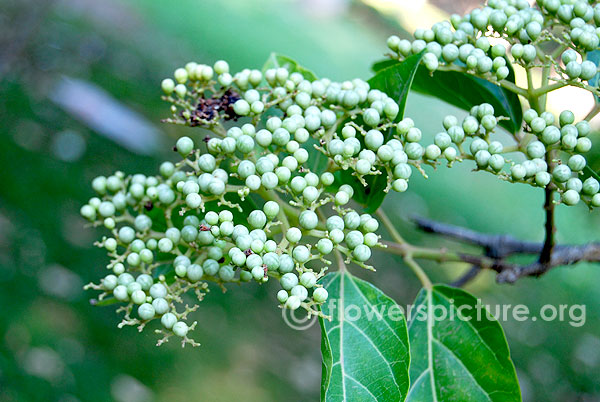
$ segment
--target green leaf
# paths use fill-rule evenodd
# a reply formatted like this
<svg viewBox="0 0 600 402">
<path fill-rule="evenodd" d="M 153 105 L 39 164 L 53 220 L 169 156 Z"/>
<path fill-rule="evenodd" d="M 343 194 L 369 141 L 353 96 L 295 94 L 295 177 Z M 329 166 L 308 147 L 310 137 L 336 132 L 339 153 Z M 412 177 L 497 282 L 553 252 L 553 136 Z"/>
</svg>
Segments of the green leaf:
<svg viewBox="0 0 600 402">
<path fill-rule="evenodd" d="M 332 320 L 320 319 L 322 338 L 321 346 L 323 361 L 321 393 L 321 401 L 332 402 L 403 401 L 407 394 L 409 382 L 408 371 L 410 357 L 406 322 L 401 309 L 395 302 L 369 283 L 354 277 L 347 272 L 329 273 L 322 281 L 329 294 L 329 301 L 322 306 L 323 313 L 332 317 Z"/>
<path fill-rule="evenodd" d="M 582 175 L 582 180 L 584 180 L 590 177 L 592 177 L 599 181 L 600 183 L 600 174 L 599 174 L 590 167 L 591 166 L 586 165 L 583 170 Z"/>
<path fill-rule="evenodd" d="M 418 295 L 412 310 L 409 331 L 411 346 L 411 365 L 410 370 L 411 388 L 406 400 L 410 402 L 432 401 L 513 402 L 521 401 L 520 389 L 503 330 L 496 320 L 487 316 L 485 308 L 479 304 L 475 297 L 462 290 L 446 286 L 439 285 L 430 290 L 424 289 Z"/>
<path fill-rule="evenodd" d="M 403 61 L 381 67 L 372 78 L 368 80 L 371 89 L 378 89 L 384 92 L 390 97 L 398 102 L 399 106 L 399 112 L 395 120 L 397 122 L 403 119 L 405 107 L 408 95 L 419 67 L 423 52 L 407 57 L 404 61 Z M 391 135 L 391 130 L 388 130 L 386 141 Z"/>
<path fill-rule="evenodd" d="M 306 79 L 310 81 L 314 81 L 318 79 L 313 72 L 298 64 L 296 61 L 289 57 L 281 54 L 275 53 L 271 53 L 269 57 L 265 63 L 262 69 L 263 73 L 267 70 L 273 68 L 286 68 L 290 73 L 297 72 L 301 73 L 304 77 Z"/>
<path fill-rule="evenodd" d="M 518 95 L 491 82 L 467 73 L 452 71 L 435 71 L 432 76 L 426 69 L 418 69 L 414 79 L 412 90 L 435 97 L 465 110 L 470 110 L 472 106 L 487 102 L 494 107 L 496 116 L 507 116 L 510 120 L 502 120 L 499 125 L 514 134 L 520 130 L 522 123 L 522 109 Z M 375 72 L 401 62 L 394 60 L 386 60 L 375 63 L 372 68 Z M 514 82 L 514 74 L 512 68 L 507 79 Z"/>
</svg>

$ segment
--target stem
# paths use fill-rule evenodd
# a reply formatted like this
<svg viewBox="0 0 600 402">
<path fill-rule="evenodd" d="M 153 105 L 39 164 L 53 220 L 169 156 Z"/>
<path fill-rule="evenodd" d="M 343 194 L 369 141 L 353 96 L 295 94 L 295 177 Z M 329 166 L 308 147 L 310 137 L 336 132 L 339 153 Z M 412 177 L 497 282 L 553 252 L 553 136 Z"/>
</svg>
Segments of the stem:
<svg viewBox="0 0 600 402">
<path fill-rule="evenodd" d="M 570 85 L 566 82 L 560 81 L 552 84 L 546 85 L 544 85 L 538 88 L 531 91 L 531 96 L 536 98 L 546 94 L 557 89 L 559 89 L 568 85 Z M 545 96 L 542 97 L 545 99 Z"/>
<path fill-rule="evenodd" d="M 340 252 L 337 250 L 335 250 L 335 255 L 337 260 L 338 266 L 338 270 L 341 272 L 345 272 L 346 270 L 346 266 L 344 262 L 344 259 Z"/>
<path fill-rule="evenodd" d="M 547 87 L 549 77 L 551 69 L 551 66 L 548 64 L 543 68 L 542 73 L 542 82 L 541 87 Z M 546 104 L 547 94 L 549 91 L 540 96 L 540 103 L 545 106 Z"/>
<path fill-rule="evenodd" d="M 392 237 L 397 243 L 406 244 L 406 242 L 395 228 L 388 216 L 385 213 L 382 208 L 379 208 L 376 212 L 379 217 L 386 228 L 390 233 Z"/>
<path fill-rule="evenodd" d="M 406 242 L 395 228 L 390 220 L 383 210 L 379 207 L 377 214 L 392 237 L 400 245 L 395 249 L 402 255 L 403 259 L 420 281 L 425 289 L 432 289 L 432 284 L 428 276 L 422 268 L 413 258 L 413 254 L 417 249 Z"/>
<path fill-rule="evenodd" d="M 556 230 L 554 222 L 554 206 L 553 197 L 554 191 L 549 185 L 545 189 L 545 197 L 544 208 L 546 216 L 545 229 L 545 240 L 542 251 L 540 254 L 539 262 L 542 264 L 546 264 L 550 262 L 552 257 L 552 253 L 555 243 L 554 235 Z"/>
<path fill-rule="evenodd" d="M 426 273 L 424 271 L 420 266 L 413 258 L 411 254 L 406 254 L 404 258 L 405 263 L 411 268 L 422 284 L 424 288 L 428 290 L 432 288 L 432 284 Z"/>
<path fill-rule="evenodd" d="M 584 120 L 589 122 L 590 121 L 600 112 L 600 103 L 596 102 L 594 106 L 586 116 L 584 119 Z"/>
</svg>

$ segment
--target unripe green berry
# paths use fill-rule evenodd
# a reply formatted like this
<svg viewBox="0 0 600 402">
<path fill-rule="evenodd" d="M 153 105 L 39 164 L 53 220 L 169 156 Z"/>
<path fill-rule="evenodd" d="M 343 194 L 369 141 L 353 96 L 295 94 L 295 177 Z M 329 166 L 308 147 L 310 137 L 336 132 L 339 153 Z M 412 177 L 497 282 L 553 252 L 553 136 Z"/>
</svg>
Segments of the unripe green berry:
<svg viewBox="0 0 600 402">
<path fill-rule="evenodd" d="M 170 329 L 174 327 L 174 326 L 177 322 L 177 317 L 172 313 L 165 313 L 161 318 L 161 323 L 165 328 Z"/>
<path fill-rule="evenodd" d="M 298 285 L 298 277 L 293 273 L 285 273 L 280 279 L 280 283 L 283 288 L 283 289 L 290 290 L 295 286 Z"/>
<path fill-rule="evenodd" d="M 190 153 L 194 148 L 194 144 L 192 140 L 188 137 L 181 137 L 176 143 L 176 147 L 178 152 L 184 157 L 190 154 Z"/>
<path fill-rule="evenodd" d="M 167 301 L 165 299 L 161 298 L 157 298 L 152 301 L 152 306 L 154 309 L 156 314 L 161 315 L 166 314 L 169 309 L 169 305 Z"/>
<path fill-rule="evenodd" d="M 591 128 L 589 122 L 583 120 L 579 122 L 574 126 L 577 128 L 577 132 L 579 137 L 585 137 L 591 132 Z"/>
<path fill-rule="evenodd" d="M 577 139 L 576 151 L 582 153 L 584 153 L 590 151 L 592 144 L 590 139 L 586 137 L 581 138 Z"/>
<path fill-rule="evenodd" d="M 574 113 L 568 110 L 565 110 L 560 113 L 559 120 L 560 126 L 562 127 L 568 124 L 572 124 L 574 121 Z"/>
<path fill-rule="evenodd" d="M 524 166 L 520 164 L 516 164 L 511 167 L 511 175 L 514 181 L 515 180 L 520 180 L 524 178 L 526 176 L 527 172 Z"/>
<path fill-rule="evenodd" d="M 591 61 L 587 60 L 582 62 L 581 67 L 581 71 L 580 75 L 579 75 L 582 80 L 589 80 L 596 76 L 597 72 L 597 67 L 595 63 Z"/>
<path fill-rule="evenodd" d="M 576 136 L 571 134 L 570 134 L 563 136 L 561 140 L 561 144 L 563 149 L 570 150 L 574 149 L 577 145 L 578 144 L 578 140 Z"/>
<path fill-rule="evenodd" d="M 546 149 L 543 143 L 539 141 L 533 141 L 528 144 L 526 149 L 527 153 L 530 158 L 543 158 L 546 152 Z"/>
<path fill-rule="evenodd" d="M 311 288 L 315 286 L 316 285 L 317 279 L 314 273 L 310 272 L 304 272 L 300 277 L 300 283 L 306 288 Z"/>
<path fill-rule="evenodd" d="M 301 304 L 301 300 L 296 295 L 292 295 L 286 300 L 285 305 L 285 307 L 291 309 L 291 310 L 295 310 L 299 308 Z"/>
<path fill-rule="evenodd" d="M 579 155 L 574 155 L 569 158 L 568 163 L 569 168 L 573 171 L 578 172 L 582 170 L 586 165 L 586 160 L 583 156 Z"/>
<path fill-rule="evenodd" d="M 561 197 L 562 200 L 565 204 L 570 206 L 575 205 L 580 201 L 580 196 L 578 192 L 574 190 L 571 189 L 564 192 Z"/>
<path fill-rule="evenodd" d="M 317 227 L 318 222 L 318 218 L 315 212 L 311 210 L 305 210 L 300 214 L 299 219 L 299 223 L 301 227 L 307 230 L 311 230 Z"/>
<path fill-rule="evenodd" d="M 277 298 L 280 303 L 285 303 L 287 300 L 289 296 L 287 291 L 285 290 L 280 290 L 277 294 Z"/>
<path fill-rule="evenodd" d="M 351 249 L 353 249 L 364 242 L 364 237 L 362 233 L 356 230 L 353 230 L 348 233 L 345 238 L 346 245 Z"/>
<path fill-rule="evenodd" d="M 322 303 L 326 301 L 328 298 L 328 291 L 324 288 L 316 288 L 313 292 L 313 293 L 312 297 L 314 301 L 318 303 Z"/>
<path fill-rule="evenodd" d="M 376 130 L 369 130 L 365 136 L 365 144 L 367 148 L 372 150 L 376 150 L 383 145 L 384 138 L 382 133 L 380 131 Z"/>
<path fill-rule="evenodd" d="M 184 322 L 182 321 L 178 321 L 173 325 L 172 330 L 175 335 L 183 338 L 184 337 L 186 336 L 189 330 L 189 329 L 188 325 Z"/>
<path fill-rule="evenodd" d="M 570 79 L 575 79 L 579 77 L 582 71 L 582 68 L 580 64 L 576 61 L 571 61 L 566 65 L 565 70 Z"/>
<path fill-rule="evenodd" d="M 142 303 L 138 308 L 138 313 L 139 317 L 143 320 L 149 320 L 155 317 L 155 310 L 151 303 Z M 141 303 L 137 303 L 135 304 L 139 304 Z"/>
<path fill-rule="evenodd" d="M 420 158 L 424 155 L 424 150 L 422 146 L 418 143 L 414 142 L 415 143 L 410 143 L 406 145 L 405 150 L 405 152 L 409 159 L 414 160 L 422 159 Z"/>
<path fill-rule="evenodd" d="M 350 199 L 350 195 L 347 193 L 343 191 L 338 191 L 335 195 L 335 201 L 336 205 L 344 205 L 348 203 Z"/>
<path fill-rule="evenodd" d="M 369 247 L 363 244 L 359 245 L 354 249 L 352 253 L 355 259 L 361 262 L 364 262 L 368 260 L 371 256 L 371 251 Z"/>
<path fill-rule="evenodd" d="M 310 253 L 307 247 L 302 245 L 299 245 L 294 248 L 292 252 L 292 257 L 293 255 L 294 260 L 300 263 L 303 263 L 308 261 L 310 257 Z"/>
<path fill-rule="evenodd" d="M 366 124 L 371 127 L 374 127 L 380 124 L 380 116 L 379 112 L 375 109 L 371 108 L 367 108 L 363 113 L 363 119 Z"/>
<path fill-rule="evenodd" d="M 161 82 L 161 87 L 163 91 L 166 95 L 170 95 L 173 93 L 175 86 L 175 84 L 173 80 L 169 78 L 165 79 Z"/>
<path fill-rule="evenodd" d="M 252 228 L 262 228 L 266 225 L 267 218 L 264 212 L 259 210 L 254 210 L 249 214 L 248 218 L 248 222 Z"/>
<path fill-rule="evenodd" d="M 572 177 L 574 178 L 569 179 L 566 184 L 566 189 L 571 190 L 573 190 L 579 193 L 582 191 L 583 184 L 581 180 L 578 178 Z"/>
<path fill-rule="evenodd" d="M 553 179 L 558 182 L 561 183 L 565 182 L 570 178 L 572 173 L 570 168 L 566 165 L 559 165 L 554 168 L 554 169 L 552 173 Z"/>
<path fill-rule="evenodd" d="M 600 189 L 600 184 L 595 178 L 591 177 L 586 179 L 583 183 L 582 188 L 583 193 L 587 195 L 595 195 Z"/>
<path fill-rule="evenodd" d="M 189 280 L 193 282 L 197 281 L 201 279 L 204 273 L 204 272 L 201 266 L 197 264 L 191 264 L 191 265 L 187 267 L 187 276 Z"/>
</svg>

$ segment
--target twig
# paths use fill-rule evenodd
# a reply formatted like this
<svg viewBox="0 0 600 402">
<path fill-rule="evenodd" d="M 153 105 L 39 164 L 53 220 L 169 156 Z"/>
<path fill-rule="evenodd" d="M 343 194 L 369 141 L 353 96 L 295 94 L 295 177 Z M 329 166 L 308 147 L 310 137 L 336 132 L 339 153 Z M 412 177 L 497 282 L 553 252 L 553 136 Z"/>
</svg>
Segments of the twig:
<svg viewBox="0 0 600 402">
<path fill-rule="evenodd" d="M 414 247 L 408 245 L 396 229 L 391 221 L 387 216 L 383 210 L 379 207 L 377 213 L 382 222 L 392 237 L 397 243 L 400 246 L 396 248 L 402 256 L 404 261 L 411 269 L 417 277 L 425 289 L 432 289 L 432 283 L 428 276 L 419 264 L 414 259 L 413 251 Z"/>
<path fill-rule="evenodd" d="M 542 247 L 540 243 L 521 241 L 509 235 L 487 234 L 474 231 L 466 228 L 442 223 L 419 217 L 414 217 L 413 220 L 422 231 L 438 234 L 457 240 L 470 243 L 484 248 L 489 257 L 497 259 L 506 257 L 515 254 L 537 254 L 541 252 Z"/>
<path fill-rule="evenodd" d="M 476 278 L 478 274 L 482 271 L 481 267 L 480 267 L 476 265 L 472 265 L 470 269 L 458 279 L 451 283 L 451 286 L 457 287 L 461 287 L 465 285 L 472 280 Z"/>
<path fill-rule="evenodd" d="M 545 241 L 538 261 L 542 264 L 546 264 L 550 262 L 555 244 L 554 237 L 555 232 L 554 215 L 554 208 L 553 197 L 554 191 L 549 185 L 544 189 L 545 193 L 544 210 L 546 215 L 545 226 Z"/>
<path fill-rule="evenodd" d="M 507 235 L 490 235 L 455 226 L 432 221 L 422 218 L 414 218 L 417 226 L 427 232 L 439 234 L 451 238 L 483 247 L 486 251 L 486 255 L 474 255 L 463 253 L 449 253 L 445 251 L 440 251 L 437 256 L 432 252 L 420 255 L 421 258 L 434 259 L 441 261 L 464 261 L 482 269 L 491 269 L 497 272 L 497 282 L 502 283 L 513 283 L 521 277 L 530 276 L 539 276 L 556 267 L 570 265 L 580 262 L 600 262 L 600 246 L 598 242 L 580 245 L 555 245 L 548 261 L 543 263 L 540 259 L 530 264 L 522 265 L 506 261 L 506 257 L 516 254 L 535 254 L 542 253 L 545 244 L 540 243 L 521 241 Z"/>
</svg>

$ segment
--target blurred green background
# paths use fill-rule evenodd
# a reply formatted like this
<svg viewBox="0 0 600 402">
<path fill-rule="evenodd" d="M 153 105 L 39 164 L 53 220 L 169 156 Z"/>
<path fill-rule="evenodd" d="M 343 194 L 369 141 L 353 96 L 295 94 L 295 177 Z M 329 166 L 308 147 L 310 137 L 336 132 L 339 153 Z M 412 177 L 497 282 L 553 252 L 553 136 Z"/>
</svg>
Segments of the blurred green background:
<svg viewBox="0 0 600 402">
<path fill-rule="evenodd" d="M 226 58 L 235 71 L 245 67 L 260 68 L 272 50 L 291 56 L 320 75 L 336 79 L 369 78 L 369 65 L 384 53 L 386 36 L 404 31 L 394 20 L 361 3 L 347 0 L 182 0 L 178 1 L 2 0 L 0 4 L 0 257 L 0 401 L 317 401 L 320 381 L 320 335 L 317 325 L 304 332 L 293 331 L 282 321 L 271 286 L 251 285 L 222 294 L 217 288 L 210 293 L 194 317 L 200 322 L 195 337 L 203 346 L 183 349 L 174 341 L 157 349 L 151 330 L 138 335 L 135 328 L 116 329 L 119 320 L 112 307 L 94 308 L 87 301 L 94 295 L 81 287 L 103 275 L 107 257 L 91 244 L 103 231 L 87 227 L 77 212 L 92 194 L 90 179 L 119 169 L 127 173 L 156 171 L 160 160 L 174 158 L 169 151 L 173 139 L 184 134 L 202 138 L 198 130 L 160 125 L 160 118 L 167 115 L 167 105 L 160 101 L 159 81 L 188 60 L 209 63 Z M 504 322 L 526 401 L 600 401 L 600 299 L 598 266 L 582 266 L 557 269 L 537 280 L 523 280 L 514 286 L 496 285 L 492 274 L 486 273 L 466 288 L 488 303 L 526 303 L 533 312 L 545 304 L 586 304 L 586 325 L 575 329 L 566 322 Z M 408 217 L 417 214 L 487 232 L 506 232 L 525 239 L 543 239 L 542 192 L 524 186 L 506 184 L 486 174 L 471 174 L 469 165 L 452 169 L 440 168 L 427 179 L 415 178 L 408 193 L 389 196 L 384 206 L 391 217 Z M 373 265 L 383 267 L 376 273 L 352 271 L 376 284 L 403 306 L 413 301 L 419 285 L 401 262 L 377 253 Z M 559 240 L 572 243 L 600 240 L 600 215 L 581 208 L 558 208 Z M 406 111 L 429 136 L 439 132 L 443 115 L 464 113 L 434 100 L 411 93 Z M 435 280 L 450 282 L 468 267 L 424 264 Z M 398 225 L 407 238 L 431 246 L 455 246 L 442 239 L 421 235 L 405 222 Z M 451 13 L 455 3 L 441 4 Z"/>
</svg>

